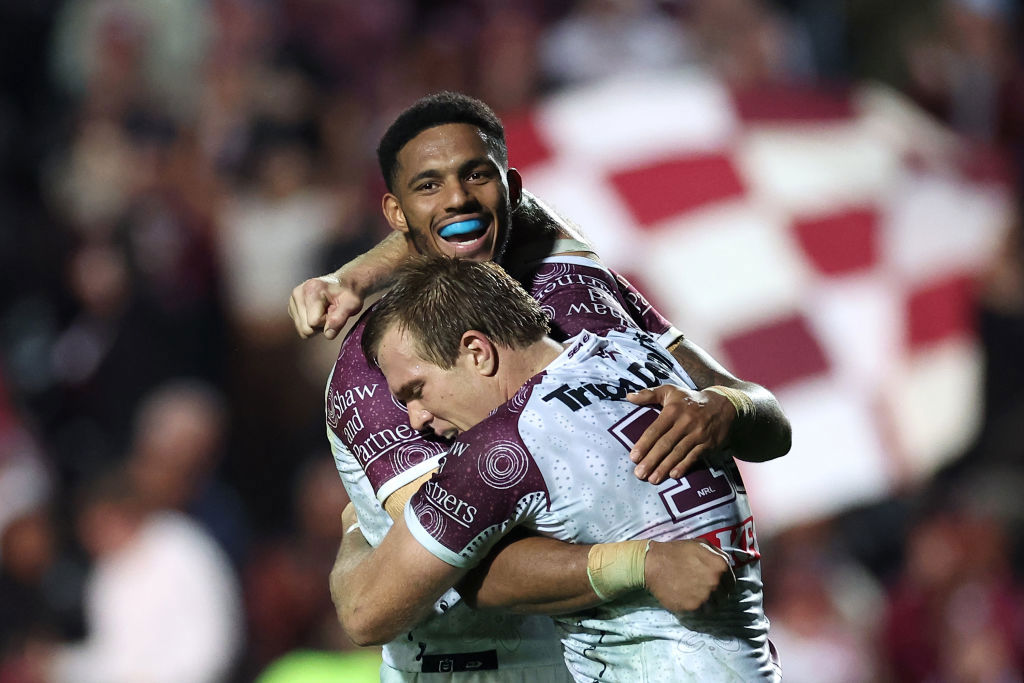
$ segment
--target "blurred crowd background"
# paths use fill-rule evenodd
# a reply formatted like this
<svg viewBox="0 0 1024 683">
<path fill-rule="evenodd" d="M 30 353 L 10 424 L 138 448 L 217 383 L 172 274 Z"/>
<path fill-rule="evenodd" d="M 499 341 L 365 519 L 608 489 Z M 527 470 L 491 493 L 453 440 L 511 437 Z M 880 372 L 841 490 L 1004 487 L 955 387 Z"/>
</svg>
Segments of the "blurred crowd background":
<svg viewBox="0 0 1024 683">
<path fill-rule="evenodd" d="M 327 587 L 346 500 L 325 440 L 322 395 L 336 343 L 298 340 L 285 309 L 292 286 L 348 261 L 386 235 L 374 149 L 382 130 L 411 100 L 439 88 L 467 91 L 509 115 L 562 88 L 632 72 L 706 68 L 737 90 L 781 83 L 823 88 L 876 79 L 897 88 L 959 134 L 1000 151 L 1016 179 L 1024 162 L 1024 14 L 1013 0 L 518 0 L 23 0 L 4 0 L 0 13 L 0 683 L 34 683 L 45 668 L 64 681 L 164 680 L 155 671 L 179 672 L 166 681 L 253 680 L 289 653 L 338 653 L 351 648 L 336 622 Z M 1017 225 L 982 286 L 976 319 L 987 357 L 984 422 L 974 444 L 926 485 L 828 519 L 810 521 L 761 539 L 768 613 L 789 681 L 1021 681 L 1024 670 L 1024 604 L 1021 485 L 1024 448 L 1024 293 L 1020 229 Z M 309 667 L 333 667 L 334 659 L 316 659 Z"/>
</svg>

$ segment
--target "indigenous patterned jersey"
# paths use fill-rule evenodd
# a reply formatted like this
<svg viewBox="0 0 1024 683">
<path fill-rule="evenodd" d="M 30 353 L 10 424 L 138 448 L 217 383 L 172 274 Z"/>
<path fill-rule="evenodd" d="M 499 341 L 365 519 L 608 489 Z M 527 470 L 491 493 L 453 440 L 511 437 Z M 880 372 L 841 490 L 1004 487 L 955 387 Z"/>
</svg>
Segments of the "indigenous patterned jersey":
<svg viewBox="0 0 1024 683">
<path fill-rule="evenodd" d="M 437 557 L 454 566 L 473 566 L 509 530 L 519 524 L 559 540 L 590 544 L 641 538 L 660 540 L 704 538 L 731 556 L 738 582 L 725 605 L 677 617 L 659 608 L 648 596 L 610 603 L 587 613 L 559 619 L 568 667 L 579 680 L 675 681 L 769 680 L 778 675 L 767 637 L 768 624 L 763 612 L 759 557 L 747 495 L 732 458 L 723 453 L 677 480 L 670 479 L 657 487 L 634 478 L 627 451 L 658 413 L 653 408 L 636 406 L 624 399 L 627 393 L 669 382 L 694 386 L 684 371 L 654 339 L 638 329 L 626 327 L 599 335 L 583 330 L 557 359 L 489 417 L 453 442 L 437 474 L 413 496 L 405 511 L 405 519 L 415 538 Z"/>
<path fill-rule="evenodd" d="M 327 432 L 339 473 L 357 511 L 363 535 L 373 546 L 380 543 L 392 523 L 382 504 L 392 493 L 436 467 L 448 444 L 427 439 L 411 428 L 405 408 L 394 400 L 379 369 L 364 357 L 360 344 L 366 318 L 360 320 L 342 343 L 325 395 Z M 458 661 L 467 652 L 502 669 L 541 665 L 562 660 L 556 633 L 550 619 L 489 613 L 483 616 L 462 604 L 456 592 L 450 591 L 434 606 L 438 616 L 384 647 L 384 661 L 393 668 L 411 672 L 436 670 L 438 658 Z M 552 257 L 531 263 L 517 275 L 553 321 L 553 337 L 566 340 L 584 328 L 603 330 L 623 325 L 641 325 L 669 344 L 680 335 L 630 284 L 591 259 L 576 257 Z M 471 657 L 464 671 L 478 663 Z"/>
</svg>

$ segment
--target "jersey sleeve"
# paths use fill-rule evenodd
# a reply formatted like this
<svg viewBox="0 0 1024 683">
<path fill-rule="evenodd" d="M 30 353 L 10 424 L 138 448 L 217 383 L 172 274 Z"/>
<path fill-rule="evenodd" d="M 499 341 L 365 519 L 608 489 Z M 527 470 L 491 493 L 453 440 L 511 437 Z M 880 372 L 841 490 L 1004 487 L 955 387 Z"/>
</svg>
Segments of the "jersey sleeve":
<svg viewBox="0 0 1024 683">
<path fill-rule="evenodd" d="M 675 327 L 622 275 L 612 271 L 621 297 L 631 317 L 639 327 L 655 337 L 666 348 L 684 335 Z"/>
<path fill-rule="evenodd" d="M 394 399 L 380 370 L 366 359 L 362 352 L 360 340 L 365 324 L 365 317 L 353 329 L 342 345 L 327 387 L 325 398 L 325 414 L 331 447 L 337 453 L 342 446 L 363 472 L 378 501 L 383 502 L 395 491 L 433 469 L 447 449 L 447 443 L 425 437 L 411 427 L 406 409 Z"/>
<path fill-rule="evenodd" d="M 596 261 L 581 257 L 564 256 L 547 259 L 534 265 L 526 279 L 531 294 L 538 302 L 551 321 L 552 330 L 551 336 L 561 341 L 574 337 L 585 329 L 598 334 L 614 329 L 622 329 L 637 326 L 637 322 L 632 318 L 613 274 Z"/>
<path fill-rule="evenodd" d="M 405 522 L 417 541 L 442 561 L 457 567 L 471 567 L 486 555 L 497 541 L 511 529 L 529 520 L 548 505 L 548 491 L 540 470 L 519 437 L 515 427 L 518 416 L 507 404 L 494 415 L 460 436 L 445 457 L 439 470 L 411 499 L 405 509 Z"/>
<path fill-rule="evenodd" d="M 584 329 L 599 334 L 617 329 L 638 328 L 652 335 L 664 346 L 668 346 L 683 335 L 670 324 L 628 280 L 608 269 L 595 260 L 579 256 L 556 256 L 531 264 L 519 275 L 552 322 L 552 337 L 563 341 L 573 337 Z"/>
</svg>

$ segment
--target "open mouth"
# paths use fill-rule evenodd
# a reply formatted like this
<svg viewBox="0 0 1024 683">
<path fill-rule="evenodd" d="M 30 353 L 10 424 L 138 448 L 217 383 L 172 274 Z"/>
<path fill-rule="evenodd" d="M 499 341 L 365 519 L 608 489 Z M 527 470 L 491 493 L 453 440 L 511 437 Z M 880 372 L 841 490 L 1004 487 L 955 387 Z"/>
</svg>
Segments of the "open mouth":
<svg viewBox="0 0 1024 683">
<path fill-rule="evenodd" d="M 477 218 L 459 221 L 449 224 L 443 227 L 438 231 L 438 235 L 447 242 L 454 244 L 465 244 L 474 242 L 482 237 L 486 234 L 489 223 Z"/>
</svg>

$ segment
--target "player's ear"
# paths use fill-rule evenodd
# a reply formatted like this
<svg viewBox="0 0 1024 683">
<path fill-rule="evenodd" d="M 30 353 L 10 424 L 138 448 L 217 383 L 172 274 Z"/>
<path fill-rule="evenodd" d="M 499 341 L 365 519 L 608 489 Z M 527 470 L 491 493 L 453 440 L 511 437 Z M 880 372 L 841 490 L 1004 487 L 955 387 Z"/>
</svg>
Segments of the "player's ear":
<svg viewBox="0 0 1024 683">
<path fill-rule="evenodd" d="M 390 226 L 395 230 L 403 233 L 408 234 L 409 228 L 404 212 L 401 208 L 397 197 L 391 193 L 386 193 L 382 199 L 382 210 L 385 217 Z"/>
<path fill-rule="evenodd" d="M 489 338 L 482 332 L 475 330 L 468 330 L 463 335 L 460 342 L 460 358 L 473 370 L 484 376 L 492 376 L 496 372 L 498 360 L 495 347 Z"/>
<path fill-rule="evenodd" d="M 511 207 L 514 209 L 519 205 L 522 199 L 522 179 L 520 173 L 514 168 L 509 168 L 506 174 L 509 190 L 509 198 Z"/>
</svg>

